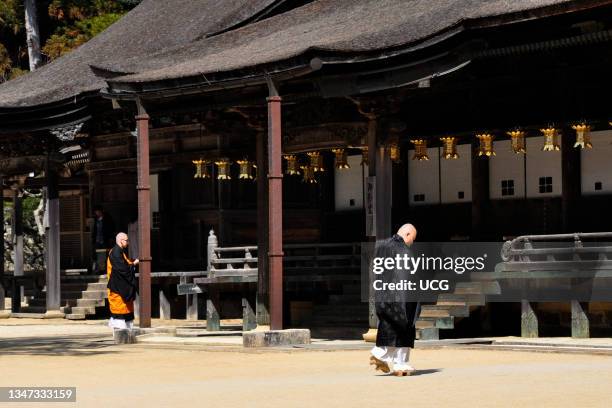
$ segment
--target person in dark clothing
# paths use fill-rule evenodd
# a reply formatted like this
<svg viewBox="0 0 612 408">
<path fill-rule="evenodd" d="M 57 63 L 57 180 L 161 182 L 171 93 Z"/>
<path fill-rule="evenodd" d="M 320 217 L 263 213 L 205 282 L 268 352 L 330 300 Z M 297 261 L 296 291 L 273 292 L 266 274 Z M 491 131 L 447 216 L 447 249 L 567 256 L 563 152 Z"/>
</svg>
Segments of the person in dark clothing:
<svg viewBox="0 0 612 408">
<path fill-rule="evenodd" d="M 110 250 L 107 261 L 108 291 L 108 298 L 111 316 L 109 326 L 115 329 L 131 329 L 134 318 L 134 302 L 137 291 L 137 280 L 135 274 L 135 266 L 139 263 L 138 259 L 130 260 L 126 254 L 128 243 L 128 236 L 124 233 L 119 233 L 116 237 L 116 245 Z"/>
<path fill-rule="evenodd" d="M 97 206 L 94 210 L 94 222 L 91 235 L 93 255 L 95 263 L 93 268 L 94 272 L 103 272 L 105 263 L 106 256 L 110 248 L 114 245 L 115 227 L 111 217 L 103 211 L 102 207 Z"/>
<path fill-rule="evenodd" d="M 378 293 L 375 298 L 375 304 L 376 314 L 379 320 L 375 347 L 371 351 L 370 364 L 374 365 L 376 369 L 386 373 L 391 372 L 400 376 L 413 374 L 416 370 L 408 363 L 410 348 L 414 348 L 415 334 L 416 336 L 415 324 L 420 312 L 420 306 L 418 302 L 410 301 L 410 296 L 405 291 L 393 290 L 386 290 Z M 405 224 L 390 238 L 379 243 L 376 248 L 374 258 L 384 259 L 408 256 L 412 256 L 409 247 L 415 239 L 417 232 L 414 226 L 410 224 Z M 382 275 L 382 282 L 397 283 L 412 276 L 405 270 L 397 267 L 384 271 Z"/>
<path fill-rule="evenodd" d="M 94 211 L 94 222 L 92 232 L 92 244 L 95 249 L 109 249 L 114 245 L 113 240 L 114 240 L 115 228 L 114 223 L 110 215 L 106 214 L 101 207 L 96 207 Z"/>
</svg>

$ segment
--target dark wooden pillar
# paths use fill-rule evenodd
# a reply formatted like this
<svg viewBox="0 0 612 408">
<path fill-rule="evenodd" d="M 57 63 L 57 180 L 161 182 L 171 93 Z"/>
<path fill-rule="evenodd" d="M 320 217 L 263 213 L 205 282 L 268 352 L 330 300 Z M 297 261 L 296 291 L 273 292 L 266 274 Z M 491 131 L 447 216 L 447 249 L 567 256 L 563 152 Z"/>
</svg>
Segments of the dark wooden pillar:
<svg viewBox="0 0 612 408">
<path fill-rule="evenodd" d="M 392 226 L 396 229 L 405 223 L 410 222 L 407 218 L 408 212 L 409 195 L 408 194 L 408 173 L 409 153 L 408 148 L 403 148 L 401 151 L 401 161 L 398 163 L 392 163 L 392 185 L 391 189 L 392 193 L 392 212 L 393 216 L 392 221 Z"/>
<path fill-rule="evenodd" d="M 320 206 L 321 210 L 320 214 L 321 232 L 321 237 L 328 240 L 331 234 L 335 233 L 333 224 L 326 218 L 335 211 L 335 161 L 333 155 L 322 152 L 323 162 L 325 170 L 321 175 L 319 187 L 318 189 Z"/>
<path fill-rule="evenodd" d="M 270 292 L 270 326 L 272 330 L 280 330 L 283 326 L 283 219 L 282 196 L 282 167 L 281 162 L 282 158 L 281 135 L 281 97 L 274 91 L 271 96 L 267 98 L 268 106 L 268 151 L 269 173 L 268 177 L 269 187 L 269 254 Z"/>
<path fill-rule="evenodd" d="M 581 196 L 581 153 L 579 148 L 574 148 L 573 146 L 575 139 L 575 131 L 570 128 L 564 128 L 562 131 L 562 146 L 561 150 L 562 172 L 562 231 L 559 232 L 567 233 L 578 232 L 577 217 Z"/>
<path fill-rule="evenodd" d="M 382 240 L 390 237 L 392 233 L 392 207 L 388 204 L 392 202 L 392 179 L 393 175 L 392 168 L 392 163 L 389 156 L 388 149 L 382 145 L 377 147 L 376 168 L 376 197 L 377 203 L 375 207 L 376 211 L 376 240 Z"/>
<path fill-rule="evenodd" d="M 150 197 L 149 164 L 149 117 L 139 105 L 139 112 L 136 117 L 138 142 L 137 149 L 137 175 L 138 211 L 139 215 L 138 220 L 139 264 L 139 321 L 140 327 L 151 327 L 151 281 L 150 226 Z"/>
<path fill-rule="evenodd" d="M 258 131 L 256 136 L 257 192 L 257 231 L 258 261 L 258 278 L 256 298 L 256 316 L 257 324 L 263 326 L 270 326 L 269 303 L 269 284 L 268 253 L 269 236 L 268 231 L 268 181 L 266 177 L 268 173 L 267 140 L 265 131 Z"/>
<path fill-rule="evenodd" d="M 366 200 L 365 204 L 366 210 L 366 235 L 371 246 L 375 246 L 376 236 L 376 170 L 377 152 L 376 133 L 377 123 L 376 118 L 372 116 L 368 121 L 368 132 L 367 136 L 368 152 L 368 179 L 366 185 Z M 369 332 L 363 335 L 366 340 L 372 340 L 365 337 L 372 337 L 378 325 L 378 321 L 375 310 L 375 299 L 371 280 L 372 276 L 369 276 L 367 289 L 369 306 L 368 310 Z"/>
<path fill-rule="evenodd" d="M 386 147 L 379 144 L 378 131 L 379 124 L 375 116 L 369 117 L 367 141 L 368 145 L 368 178 L 366 198 L 366 213 L 368 229 L 367 233 L 369 242 L 373 245 L 379 240 L 386 239 L 391 235 L 392 225 L 392 209 L 390 205 L 392 197 L 392 164 Z M 368 285 L 369 321 L 369 331 L 363 337 L 368 341 L 372 341 L 378 322 L 375 312 L 374 292 L 370 281 Z"/>
<path fill-rule="evenodd" d="M 46 249 L 45 253 L 46 259 L 46 310 L 47 316 L 56 315 L 59 317 L 62 315 L 59 310 L 61 305 L 60 270 L 60 211 L 59 194 L 56 173 L 50 169 L 49 163 L 47 163 L 47 184 L 43 197 L 46 201 L 45 245 Z"/>
<path fill-rule="evenodd" d="M 472 231 L 470 239 L 473 241 L 484 240 L 488 238 L 487 224 L 488 220 L 490 203 L 489 184 L 489 159 L 484 156 L 478 156 L 476 152 L 476 148 L 473 144 L 472 155 L 472 208 L 471 212 L 472 220 Z"/>
</svg>

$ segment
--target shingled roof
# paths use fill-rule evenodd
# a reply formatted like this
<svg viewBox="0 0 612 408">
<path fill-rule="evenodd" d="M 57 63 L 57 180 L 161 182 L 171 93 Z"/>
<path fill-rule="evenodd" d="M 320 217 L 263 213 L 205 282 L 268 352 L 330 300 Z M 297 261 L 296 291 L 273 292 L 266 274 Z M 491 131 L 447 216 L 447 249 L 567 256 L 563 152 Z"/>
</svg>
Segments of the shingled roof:
<svg viewBox="0 0 612 408">
<path fill-rule="evenodd" d="M 335 53 L 352 57 L 362 52 L 386 51 L 446 37 L 450 32 L 481 25 L 508 23 L 602 5 L 606 1 L 535 0 L 401 0 L 319 0 L 275 17 L 209 38 L 205 38 L 187 45 L 168 49 L 144 58 L 132 58 L 100 65 L 105 71 L 123 75 L 109 80 L 111 91 L 120 92 L 138 88 L 139 84 L 191 77 L 200 77 L 286 60 L 308 52 Z"/>
<path fill-rule="evenodd" d="M 112 92 L 137 91 L 141 84 L 186 78 L 204 77 L 287 60 L 309 52 L 354 57 L 364 52 L 386 54 L 391 50 L 401 50 L 427 42 L 431 43 L 467 28 L 489 24 L 497 25 L 590 8 L 612 3 L 610 0 L 317 0 L 298 8 L 239 28 L 240 22 L 279 4 L 284 0 L 147 0 L 106 31 L 70 54 L 30 74 L 0 86 L 0 108 L 28 107 L 60 101 L 90 92 L 95 94 L 108 83 Z M 206 36 L 212 32 L 221 33 L 213 36 Z"/>
<path fill-rule="evenodd" d="M 141 58 L 164 49 L 187 44 L 207 35 L 239 24 L 279 2 L 278 0 L 144 0 L 141 4 L 108 29 L 87 43 L 70 53 L 31 73 L 0 85 L 0 108 L 13 108 L 28 107 L 47 104 L 78 96 L 90 92 L 97 92 L 106 85 L 104 79 L 95 75 L 89 66 L 99 64 L 111 64 L 130 57 Z"/>
</svg>

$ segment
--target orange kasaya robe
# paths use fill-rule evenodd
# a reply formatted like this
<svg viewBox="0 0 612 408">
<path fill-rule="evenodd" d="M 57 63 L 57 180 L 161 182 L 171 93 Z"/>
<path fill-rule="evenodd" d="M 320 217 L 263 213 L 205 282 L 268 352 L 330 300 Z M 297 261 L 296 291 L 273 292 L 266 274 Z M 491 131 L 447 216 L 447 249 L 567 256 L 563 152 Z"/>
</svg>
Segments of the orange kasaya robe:
<svg viewBox="0 0 612 408">
<path fill-rule="evenodd" d="M 133 266 L 133 261 L 128 258 L 123 249 L 116 244 L 111 250 L 107 259 L 108 295 L 111 316 L 115 318 L 130 321 L 134 319 L 134 301 L 136 294 L 137 282 Z"/>
</svg>

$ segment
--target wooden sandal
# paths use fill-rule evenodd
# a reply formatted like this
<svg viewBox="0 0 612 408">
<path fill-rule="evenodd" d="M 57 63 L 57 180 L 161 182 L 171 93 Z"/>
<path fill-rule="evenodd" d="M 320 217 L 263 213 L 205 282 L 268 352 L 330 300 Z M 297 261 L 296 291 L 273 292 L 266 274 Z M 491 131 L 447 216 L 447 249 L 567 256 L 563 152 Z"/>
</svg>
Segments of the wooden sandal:
<svg viewBox="0 0 612 408">
<path fill-rule="evenodd" d="M 389 373 L 390 369 L 386 363 L 378 359 L 371 355 L 370 360 L 370 365 L 374 365 L 376 370 L 378 371 L 379 370 L 385 373 Z"/>
</svg>

